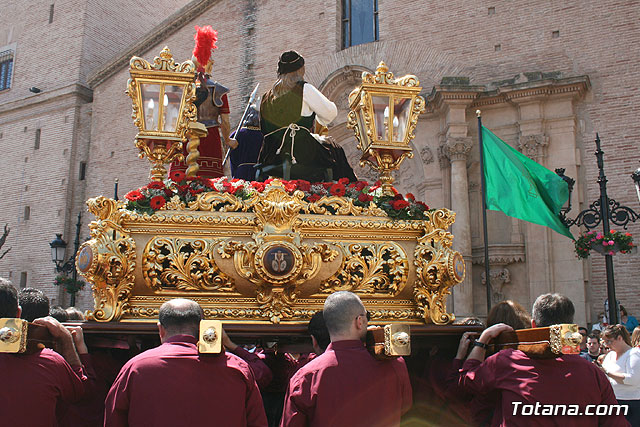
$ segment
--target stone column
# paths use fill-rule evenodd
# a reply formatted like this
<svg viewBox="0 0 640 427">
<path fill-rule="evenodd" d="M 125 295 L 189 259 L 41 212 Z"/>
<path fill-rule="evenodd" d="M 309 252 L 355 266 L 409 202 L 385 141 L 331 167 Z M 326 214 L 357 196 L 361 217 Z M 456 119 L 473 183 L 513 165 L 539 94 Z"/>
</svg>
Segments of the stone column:
<svg viewBox="0 0 640 427">
<path fill-rule="evenodd" d="M 465 261 L 467 273 L 463 282 L 456 286 L 454 290 L 454 303 L 457 317 L 464 317 L 473 315 L 472 262 L 469 198 L 469 190 L 467 170 L 467 159 L 472 146 L 472 139 L 468 137 L 458 137 L 448 136 L 443 149 L 451 163 L 450 173 L 451 179 L 451 208 L 456 214 L 456 220 L 452 227 L 452 234 L 454 235 L 453 248 L 461 253 Z"/>
</svg>

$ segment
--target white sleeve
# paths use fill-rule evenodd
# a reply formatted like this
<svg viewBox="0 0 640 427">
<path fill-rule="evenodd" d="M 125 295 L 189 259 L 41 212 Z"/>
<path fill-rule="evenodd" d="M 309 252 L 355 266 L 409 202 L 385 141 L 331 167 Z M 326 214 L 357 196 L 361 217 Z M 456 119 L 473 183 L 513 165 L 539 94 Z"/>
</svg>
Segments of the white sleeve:
<svg viewBox="0 0 640 427">
<path fill-rule="evenodd" d="M 317 89 L 312 84 L 305 83 L 303 90 L 303 98 L 302 115 L 307 116 L 314 112 L 316 113 L 316 120 L 322 125 L 328 125 L 337 115 L 337 108 L 335 104 L 327 98 Z"/>
<path fill-rule="evenodd" d="M 627 372 L 623 373 L 624 374 L 624 378 L 623 382 L 625 385 L 640 386 L 640 350 L 636 348 L 632 348 L 630 352 L 627 367 Z"/>
</svg>

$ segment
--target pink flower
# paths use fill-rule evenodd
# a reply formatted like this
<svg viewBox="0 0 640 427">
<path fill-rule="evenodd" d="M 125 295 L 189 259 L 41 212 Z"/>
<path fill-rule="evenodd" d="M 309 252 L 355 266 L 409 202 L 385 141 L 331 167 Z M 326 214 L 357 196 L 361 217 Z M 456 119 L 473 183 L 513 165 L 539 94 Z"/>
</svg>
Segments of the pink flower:
<svg viewBox="0 0 640 427">
<path fill-rule="evenodd" d="M 602 239 L 604 237 L 603 234 L 599 233 L 596 235 L 596 239 Z"/>
<path fill-rule="evenodd" d="M 609 240 L 608 244 L 611 246 L 615 244 L 616 243 L 612 240 Z"/>
<path fill-rule="evenodd" d="M 613 251 L 609 251 L 608 254 L 609 255 L 613 256 L 614 254 L 615 256 L 615 252 Z"/>
<path fill-rule="evenodd" d="M 606 246 L 610 244 L 606 241 L 602 241 L 602 246 Z"/>
</svg>

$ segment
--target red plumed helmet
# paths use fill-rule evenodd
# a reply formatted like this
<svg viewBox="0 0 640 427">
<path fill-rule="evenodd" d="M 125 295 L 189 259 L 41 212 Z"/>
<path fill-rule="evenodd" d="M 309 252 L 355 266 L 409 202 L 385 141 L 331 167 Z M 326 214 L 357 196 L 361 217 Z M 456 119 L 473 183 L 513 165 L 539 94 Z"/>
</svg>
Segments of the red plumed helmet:
<svg viewBox="0 0 640 427">
<path fill-rule="evenodd" d="M 212 49 L 216 49 L 215 43 L 217 40 L 217 32 L 209 25 L 202 27 L 195 26 L 196 32 L 194 36 L 195 44 L 193 55 L 199 63 L 199 68 L 205 68 L 211 56 Z"/>
</svg>

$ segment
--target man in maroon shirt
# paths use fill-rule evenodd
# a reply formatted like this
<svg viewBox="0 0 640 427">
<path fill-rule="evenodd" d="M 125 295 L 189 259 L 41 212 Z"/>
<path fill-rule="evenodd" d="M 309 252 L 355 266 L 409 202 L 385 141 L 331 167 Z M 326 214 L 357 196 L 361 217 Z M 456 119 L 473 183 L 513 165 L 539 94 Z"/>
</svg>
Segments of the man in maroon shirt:
<svg viewBox="0 0 640 427">
<path fill-rule="evenodd" d="M 218 355 L 199 355 L 197 345 L 199 324 L 204 312 L 196 302 L 186 299 L 174 299 L 163 304 L 160 309 L 158 327 L 162 345 L 137 355 L 125 364 L 110 390 L 105 403 L 105 427 L 128 426 L 200 426 L 209 425 L 232 426 L 266 426 L 267 422 L 259 391 L 252 371 L 247 363 L 229 352 Z"/>
<path fill-rule="evenodd" d="M 406 366 L 402 358 L 385 361 L 376 360 L 367 350 L 363 343 L 367 331 L 368 315 L 359 297 L 351 292 L 341 291 L 329 296 L 324 305 L 323 316 L 332 341 L 325 352 L 301 368 L 291 379 L 287 393 L 281 426 L 312 426 L 387 427 L 399 425 L 401 415 L 411 407 L 412 393 Z"/>
<path fill-rule="evenodd" d="M 56 342 L 56 347 L 60 354 L 47 348 L 28 354 L 0 353 L 0 424 L 8 426 L 57 426 L 62 404 L 77 401 L 83 397 L 90 387 L 94 378 L 80 328 L 74 328 L 71 332 L 51 317 L 34 319 L 34 323 L 47 327 Z M 18 304 L 17 291 L 9 281 L 0 277 L 0 318 L 20 318 L 21 310 Z"/>
<path fill-rule="evenodd" d="M 576 426 L 628 426 L 625 418 L 615 407 L 606 405 L 617 405 L 613 390 L 602 371 L 576 354 L 569 354 L 550 359 L 534 359 L 518 349 L 505 349 L 484 360 L 486 344 L 501 333 L 513 328 L 504 324 L 498 324 L 487 328 L 475 342 L 472 350 L 461 370 L 460 385 L 465 391 L 480 395 L 496 392 L 498 399 L 491 426 L 545 426 L 549 425 Z M 575 310 L 571 301 L 565 296 L 558 294 L 542 294 L 534 303 L 532 314 L 532 327 L 547 327 L 555 324 L 572 323 Z"/>
</svg>

